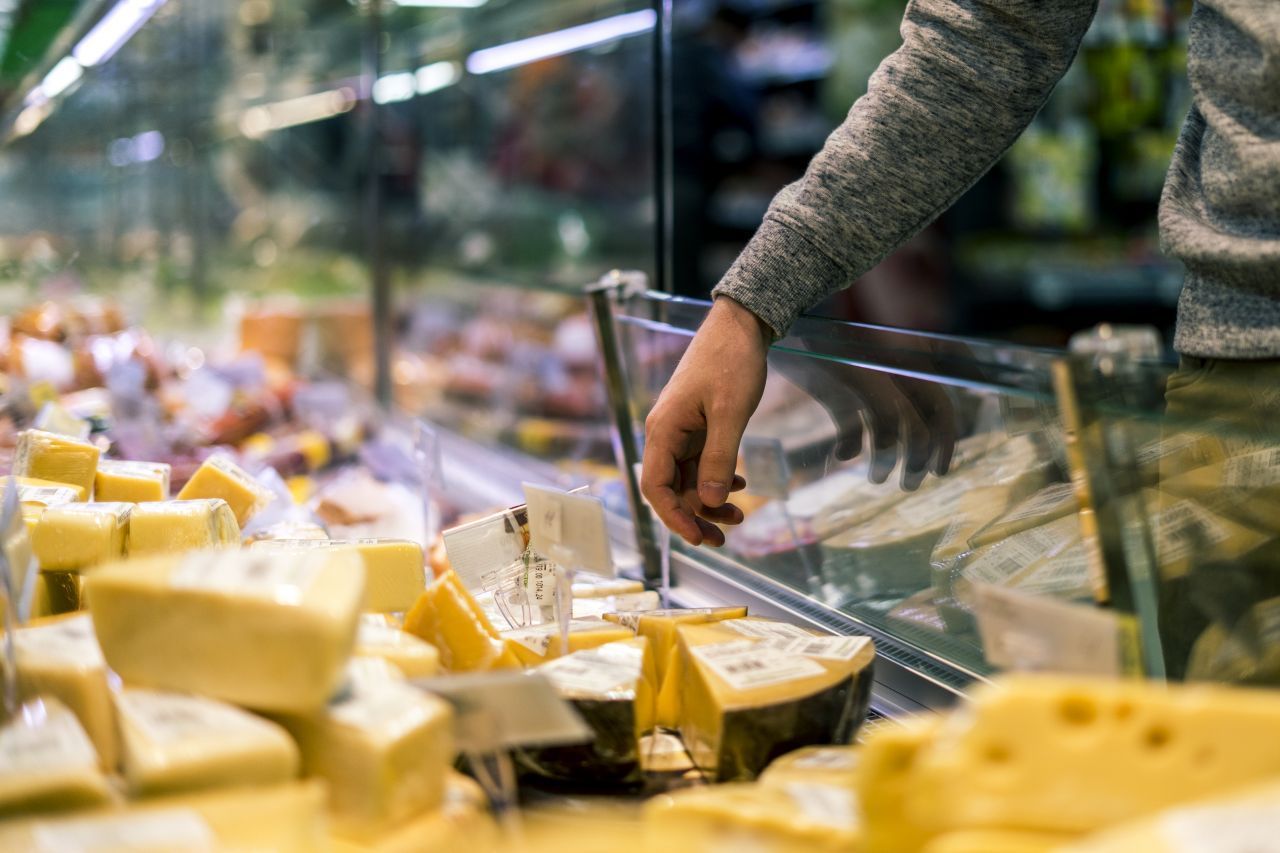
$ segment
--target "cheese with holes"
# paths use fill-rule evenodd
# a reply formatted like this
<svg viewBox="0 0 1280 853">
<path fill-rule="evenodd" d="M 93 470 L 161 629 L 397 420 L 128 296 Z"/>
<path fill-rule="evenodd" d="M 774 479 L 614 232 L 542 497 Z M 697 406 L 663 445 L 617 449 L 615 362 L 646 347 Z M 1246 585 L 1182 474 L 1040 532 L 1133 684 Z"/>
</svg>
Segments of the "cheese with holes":
<svg viewBox="0 0 1280 853">
<path fill-rule="evenodd" d="M 919 850 L 932 834 L 912 819 L 907 812 L 908 802 L 914 790 L 915 771 L 920 755 L 934 741 L 942 719 L 931 715 L 904 719 L 901 724 L 889 724 L 878 727 L 868 734 L 860 748 L 857 766 L 854 773 L 856 790 L 864 821 L 864 839 L 866 853 L 900 853 Z"/>
<path fill-rule="evenodd" d="M 51 697 L 59 701 L 76 715 L 92 742 L 104 769 L 114 769 L 118 755 L 116 721 L 106 667 L 88 614 L 39 621 L 17 629 L 13 634 L 18 667 L 18 687 L 23 698 Z"/>
<path fill-rule="evenodd" d="M 55 699 L 45 697 L 25 703 L 15 715 L 0 727 L 0 816 L 50 809 L 81 808 L 106 803 L 111 795 L 107 779 L 99 769 L 99 759 L 88 736 L 74 714 Z"/>
<path fill-rule="evenodd" d="M 125 553 L 132 504 L 116 502 L 112 503 L 74 503 L 46 507 L 31 531 L 32 548 L 42 570 L 53 571 L 71 571 L 85 569 L 101 563 L 120 560 Z"/>
<path fill-rule="evenodd" d="M 102 501 L 151 502 L 169 499 L 171 466 L 166 463 L 135 461 L 100 460 L 97 469 L 94 488 L 95 500 Z"/>
<path fill-rule="evenodd" d="M 400 682 L 352 679 L 345 690 L 323 709 L 308 714 L 279 717 L 300 746 L 304 773 L 327 781 L 333 831 L 340 836 L 360 839 L 374 836 L 437 807 L 443 800 L 447 775 L 455 756 L 452 709 L 444 700 Z"/>
<path fill-rule="evenodd" d="M 129 684 L 197 693 L 260 710 L 301 711 L 322 707 L 340 681 L 342 670 L 354 647 L 363 584 L 363 568 L 357 555 L 341 550 L 271 554 L 242 551 L 208 551 L 135 560 L 99 568 L 87 579 L 86 590 L 97 636 L 108 664 Z"/>
<path fill-rule="evenodd" d="M 561 696 L 570 702 L 592 731 L 593 737 L 590 743 L 516 750 L 518 761 L 537 775 L 570 783 L 614 784 L 637 782 L 640 778 L 639 742 L 643 734 L 653 728 L 655 692 L 647 639 L 633 637 L 569 654 L 538 666 L 535 671 L 547 678 Z"/>
<path fill-rule="evenodd" d="M 178 500 L 137 504 L 131 512 L 128 545 L 128 554 L 134 556 L 181 552 L 199 549 L 239 546 L 240 530 L 235 517 L 226 502 L 220 499 L 197 500 Z"/>
<path fill-rule="evenodd" d="M 421 546 L 409 540 L 393 539 L 305 539 L 301 540 L 270 540 L 255 542 L 250 546 L 256 550 L 274 551 L 304 548 L 346 548 L 354 550 L 361 556 L 365 566 L 366 590 L 363 609 L 372 612 L 402 612 L 411 608 L 425 588 L 425 559 Z"/>
<path fill-rule="evenodd" d="M 701 853 L 708 850 L 795 851 L 845 851 L 858 849 L 862 833 L 855 800 L 849 788 L 797 783 L 776 788 L 744 783 L 727 784 L 681 790 L 652 798 L 644 807 L 646 850 L 658 853 Z"/>
<path fill-rule="evenodd" d="M 289 735 L 276 724 L 231 705 L 200 696 L 126 687 L 115 698 L 121 734 L 122 772 L 132 795 L 150 795 L 210 788 L 284 783 L 297 776 L 299 764 L 298 751 Z"/>
<path fill-rule="evenodd" d="M 870 638 L 821 636 L 768 620 L 741 619 L 703 625 L 691 624 L 679 626 L 680 688 L 679 731 L 698 768 L 720 781 L 752 779 L 775 758 L 804 745 L 850 743 L 865 715 L 869 701 L 874 650 Z"/>
<path fill-rule="evenodd" d="M 19 476 L 0 477 L 0 495 L 7 487 L 11 480 L 17 489 L 19 501 L 24 505 L 44 507 L 87 500 L 88 494 L 82 487 L 50 480 Z"/>
<path fill-rule="evenodd" d="M 553 622 L 526 628 L 519 628 L 500 632 L 500 636 L 516 659 L 524 666 L 535 666 L 566 654 L 559 624 Z M 568 624 L 568 653 L 574 653 L 610 643 L 632 639 L 635 635 L 625 627 L 600 620 L 571 620 Z"/>
<path fill-rule="evenodd" d="M 356 655 L 380 658 L 395 666 L 406 678 L 424 678 L 438 675 L 440 667 L 440 654 L 434 646 L 392 624 L 388 624 L 379 618 L 382 614 L 367 614 L 361 618 L 357 634 Z"/>
<path fill-rule="evenodd" d="M 19 434 L 12 467 L 14 475 L 68 484 L 79 489 L 82 496 L 87 497 L 92 490 L 100 454 L 99 448 L 92 443 L 65 436 L 33 429 L 28 429 Z"/>
<path fill-rule="evenodd" d="M 273 495 L 271 491 L 256 481 L 251 475 L 225 456 L 212 456 L 205 460 L 176 496 L 180 500 L 210 499 L 214 498 L 226 501 L 234 514 L 237 522 L 241 527 L 272 500 Z"/>
<path fill-rule="evenodd" d="M 846 787 L 852 789 L 854 785 L 854 773 L 859 752 L 857 747 L 850 745 L 820 745 L 802 748 L 778 757 L 766 767 L 759 780 L 760 784 L 768 786 L 784 786 L 791 783 L 811 783 Z"/>
<path fill-rule="evenodd" d="M 449 671 L 482 670 L 520 666 L 518 661 L 500 638 L 496 629 L 454 572 L 450 570 L 427 587 L 405 617 L 404 630 L 429 642 L 439 651 L 441 663 Z"/>
<path fill-rule="evenodd" d="M 360 841 L 339 837 L 331 837 L 330 853 L 455 853 L 460 850 L 487 851 L 499 849 L 498 827 L 488 812 L 488 802 L 482 789 L 468 777 L 451 771 L 447 778 L 443 801 L 439 807 L 428 811 L 400 826 Z"/>
<path fill-rule="evenodd" d="M 907 803 L 909 818 L 939 833 L 954 829 L 997 828 L 1069 833 L 1087 832 L 1146 813 L 1280 775 L 1280 743 L 1273 735 L 1280 723 L 1280 696 L 1269 691 L 1203 686 L 1178 687 L 1131 681 L 1020 676 L 975 689 L 966 713 L 953 716 L 930 745 L 917 756 L 912 790 Z"/>
<path fill-rule="evenodd" d="M 935 837 L 926 844 L 921 853 L 1053 853 L 1062 849 L 1062 845 L 1072 840 L 1072 836 L 1065 836 L 1061 834 L 1012 830 L 959 830 Z M 1140 849 L 1144 850 L 1148 848 L 1131 848 L 1135 853 Z"/>
<path fill-rule="evenodd" d="M 78 851 L 96 850 L 129 851 L 181 850 L 186 851 L 271 851 L 275 853 L 308 853 L 326 848 L 322 784 L 293 782 L 285 785 L 227 790 L 153 799 L 118 808 L 0 822 L 0 849 Z"/>
</svg>

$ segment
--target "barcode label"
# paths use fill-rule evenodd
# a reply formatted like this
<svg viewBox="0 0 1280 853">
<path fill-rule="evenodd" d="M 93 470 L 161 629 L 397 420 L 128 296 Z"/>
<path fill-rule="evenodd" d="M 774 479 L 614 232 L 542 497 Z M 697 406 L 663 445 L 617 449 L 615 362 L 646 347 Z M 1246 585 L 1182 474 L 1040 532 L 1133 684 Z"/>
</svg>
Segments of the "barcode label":
<svg viewBox="0 0 1280 853">
<path fill-rule="evenodd" d="M 1159 561 L 1163 564 L 1178 562 L 1191 556 L 1195 553 L 1205 551 L 1227 540 L 1230 536 L 1230 531 L 1222 521 L 1209 514 L 1206 510 L 1187 500 L 1181 500 L 1165 508 L 1156 519 L 1157 553 Z"/>
<path fill-rule="evenodd" d="M 719 624 L 745 636 L 755 638 L 814 638 L 813 634 L 800 627 L 782 622 L 771 622 L 763 620 L 742 618 L 723 621 Z"/>
<path fill-rule="evenodd" d="M 864 637 L 850 637 L 842 636 L 820 637 L 810 635 L 806 637 L 785 638 L 781 637 L 765 638 L 759 645 L 784 653 L 801 655 L 810 658 L 845 661 L 852 660 L 871 641 Z"/>
<path fill-rule="evenodd" d="M 586 655 L 572 655 L 551 661 L 536 670 L 545 676 L 560 690 L 570 693 L 583 693 L 595 696 L 603 696 L 623 691 L 633 694 L 640 671 L 638 666 L 633 666 L 621 661 Z"/>
<path fill-rule="evenodd" d="M 1229 459 L 1225 464 L 1223 472 L 1225 486 L 1236 488 L 1262 488 L 1280 483 L 1280 448 L 1271 448 L 1254 453 Z"/>
<path fill-rule="evenodd" d="M 761 643 L 745 639 L 696 647 L 692 650 L 695 656 L 735 690 L 744 691 L 780 683 L 823 675 L 826 671 L 821 665 L 803 656 L 774 650 Z"/>
<path fill-rule="evenodd" d="M 79 501 L 79 491 L 71 487 L 17 485 L 19 502 L 40 504 L 46 507 L 72 503 Z"/>
</svg>

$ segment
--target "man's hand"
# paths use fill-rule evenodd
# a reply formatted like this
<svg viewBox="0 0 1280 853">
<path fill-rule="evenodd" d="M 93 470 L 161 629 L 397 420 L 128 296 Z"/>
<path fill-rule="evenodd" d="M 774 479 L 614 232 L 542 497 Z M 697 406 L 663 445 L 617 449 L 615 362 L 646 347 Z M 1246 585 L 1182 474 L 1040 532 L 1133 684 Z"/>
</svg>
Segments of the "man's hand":
<svg viewBox="0 0 1280 853">
<path fill-rule="evenodd" d="M 720 296 L 714 304 L 646 420 L 646 437 L 641 484 L 642 492 L 666 526 L 692 544 L 724 545 L 724 535 L 713 523 L 738 524 L 744 519 L 740 509 L 727 501 L 730 493 L 745 488 L 745 480 L 735 475 L 739 444 L 743 433 L 763 394 L 769 331 L 755 315 L 733 300 Z"/>
</svg>

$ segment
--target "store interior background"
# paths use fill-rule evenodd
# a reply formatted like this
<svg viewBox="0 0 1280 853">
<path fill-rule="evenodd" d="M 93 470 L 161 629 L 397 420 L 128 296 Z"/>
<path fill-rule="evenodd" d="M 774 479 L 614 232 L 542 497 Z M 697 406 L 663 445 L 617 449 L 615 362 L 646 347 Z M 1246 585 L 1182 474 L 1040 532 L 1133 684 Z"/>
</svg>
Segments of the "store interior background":
<svg viewBox="0 0 1280 853">
<path fill-rule="evenodd" d="M 464 290 L 468 280 L 572 291 L 610 268 L 639 268 L 680 294 L 704 296 L 757 226 L 773 193 L 797 176 L 859 94 L 880 59 L 896 47 L 903 0 L 674 0 L 670 45 L 671 188 L 670 267 L 660 264 L 660 37 L 652 4 L 633 0 L 466 0 L 451 8 L 387 1 L 376 14 L 348 0 L 136 0 L 151 19 L 112 55 L 62 67 L 67 27 L 91 2 L 9 0 L 4 21 L 3 86 L 20 97 L 7 116 L 9 142 L 0 152 L 0 256 L 6 306 L 28 299 L 33 290 L 107 289 L 167 318 L 206 318 L 222 294 L 360 295 L 379 274 L 393 281 L 402 306 L 431 289 Z M 1104 0 L 1080 56 L 1028 132 L 954 209 L 817 313 L 867 322 L 1052 346 L 1099 321 L 1152 324 L 1169 336 L 1181 273 L 1159 251 L 1154 215 L 1163 176 L 1189 97 L 1185 75 L 1185 24 L 1191 0 Z M 597 40 L 560 56 L 521 64 L 487 49 L 587 27 Z M 424 345 L 447 319 L 408 311 L 395 321 Z"/>
</svg>

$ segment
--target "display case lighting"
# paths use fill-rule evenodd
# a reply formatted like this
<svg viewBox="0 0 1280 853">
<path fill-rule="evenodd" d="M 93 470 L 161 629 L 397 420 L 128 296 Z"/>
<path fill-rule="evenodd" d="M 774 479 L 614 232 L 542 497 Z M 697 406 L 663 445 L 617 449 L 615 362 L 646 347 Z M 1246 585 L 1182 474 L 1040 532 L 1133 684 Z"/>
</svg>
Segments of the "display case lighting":
<svg viewBox="0 0 1280 853">
<path fill-rule="evenodd" d="M 395 6 L 410 8 L 457 8 L 474 9 L 485 5 L 489 0 L 393 0 Z"/>
<path fill-rule="evenodd" d="M 119 0 L 73 48 L 72 55 L 81 66 L 88 67 L 98 65 L 110 59 L 146 22 L 167 0 Z"/>
<path fill-rule="evenodd" d="M 49 70 L 39 85 L 26 96 L 25 103 L 29 104 L 46 102 L 59 96 L 83 77 L 83 68 L 79 62 L 72 57 L 68 56 L 62 59 Z"/>
<path fill-rule="evenodd" d="M 475 51 L 466 59 L 466 70 L 474 74 L 483 74 L 509 69 L 537 61 L 574 52 L 645 32 L 654 28 L 657 16 L 654 10 L 648 9 L 614 16 L 552 32 Z"/>
</svg>

